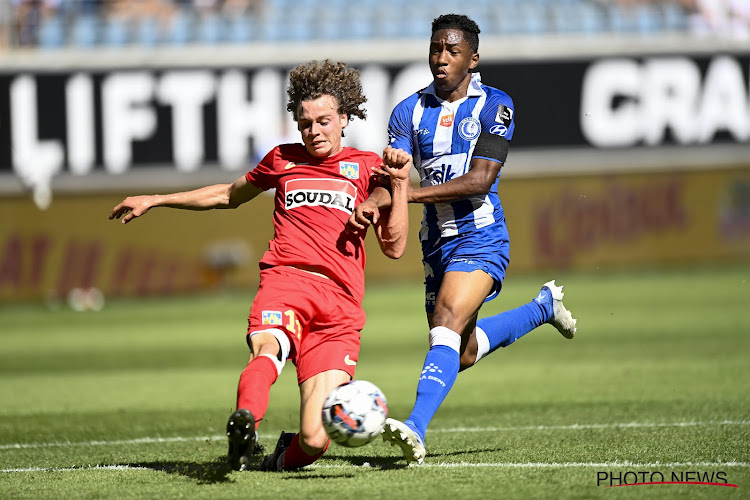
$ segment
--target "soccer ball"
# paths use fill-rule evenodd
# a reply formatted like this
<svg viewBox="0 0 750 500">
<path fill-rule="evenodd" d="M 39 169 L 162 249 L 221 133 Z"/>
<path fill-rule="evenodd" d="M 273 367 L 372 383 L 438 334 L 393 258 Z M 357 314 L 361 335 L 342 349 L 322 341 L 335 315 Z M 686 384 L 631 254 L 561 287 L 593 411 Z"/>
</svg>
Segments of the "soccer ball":
<svg viewBox="0 0 750 500">
<path fill-rule="evenodd" d="M 381 390 L 372 383 L 362 380 L 354 380 L 336 387 L 327 397 L 323 406 L 322 418 L 324 427 L 328 435 L 334 442 L 347 447 L 358 447 L 369 443 L 379 435 L 384 427 L 388 412 L 386 399 Z"/>
</svg>

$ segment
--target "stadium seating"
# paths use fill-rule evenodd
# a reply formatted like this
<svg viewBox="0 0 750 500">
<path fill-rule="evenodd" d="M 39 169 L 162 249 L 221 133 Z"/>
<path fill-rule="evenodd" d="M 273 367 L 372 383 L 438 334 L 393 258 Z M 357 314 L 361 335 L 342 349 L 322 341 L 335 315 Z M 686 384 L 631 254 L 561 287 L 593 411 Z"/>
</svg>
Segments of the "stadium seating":
<svg viewBox="0 0 750 500">
<path fill-rule="evenodd" d="M 614 0 L 475 0 L 469 4 L 460 5 L 442 0 L 414 0 L 405 3 L 398 0 L 308 0 L 303 3 L 287 0 L 248 1 L 246 10 L 227 12 L 216 7 L 199 9 L 188 1 L 175 2 L 169 20 L 150 18 L 123 19 L 109 14 L 100 3 L 83 0 L 68 0 L 63 9 L 32 26 L 37 31 L 36 44 L 44 48 L 141 45 L 146 46 L 167 45 L 294 41 L 389 38 L 415 38 L 428 36 L 431 19 L 444 12 L 467 13 L 479 21 L 485 35 L 521 35 L 635 33 L 645 35 L 687 29 L 687 13 L 678 1 L 622 3 Z"/>
</svg>

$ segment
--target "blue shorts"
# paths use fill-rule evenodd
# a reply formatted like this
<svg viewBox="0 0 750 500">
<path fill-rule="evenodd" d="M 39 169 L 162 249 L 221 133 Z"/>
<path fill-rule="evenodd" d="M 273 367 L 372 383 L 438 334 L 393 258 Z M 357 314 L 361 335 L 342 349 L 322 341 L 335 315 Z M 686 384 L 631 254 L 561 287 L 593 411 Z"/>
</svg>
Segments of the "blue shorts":
<svg viewBox="0 0 750 500">
<path fill-rule="evenodd" d="M 471 272 L 477 270 L 482 270 L 492 277 L 494 281 L 492 289 L 485 302 L 494 299 L 500 291 L 509 261 L 509 237 L 504 217 L 503 219 L 483 228 L 454 236 L 422 241 L 423 261 L 425 273 L 425 308 L 427 313 L 433 313 L 437 297 L 445 273 L 449 271 Z"/>
</svg>

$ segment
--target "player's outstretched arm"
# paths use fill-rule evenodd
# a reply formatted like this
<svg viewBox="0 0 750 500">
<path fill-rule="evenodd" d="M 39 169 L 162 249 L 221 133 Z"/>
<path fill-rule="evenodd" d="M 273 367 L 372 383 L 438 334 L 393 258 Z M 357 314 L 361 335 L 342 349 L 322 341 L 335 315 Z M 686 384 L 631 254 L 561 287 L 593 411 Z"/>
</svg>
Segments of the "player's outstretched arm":
<svg viewBox="0 0 750 500">
<path fill-rule="evenodd" d="M 394 149 L 389 146 L 384 150 L 382 171 L 390 176 L 391 184 L 391 207 L 387 215 L 379 219 L 376 224 L 376 233 L 381 249 L 386 256 L 395 259 L 400 258 L 405 252 L 409 228 L 408 205 L 412 189 L 410 184 L 409 175 L 413 162 L 411 155 L 400 149 Z"/>
<path fill-rule="evenodd" d="M 145 195 L 128 197 L 115 207 L 109 215 L 109 219 L 122 219 L 122 223 L 126 224 L 135 218 L 142 216 L 154 207 L 166 207 L 193 210 L 206 210 L 218 208 L 235 208 L 257 196 L 262 190 L 247 181 L 244 175 L 231 184 L 220 184 L 208 186 L 190 191 L 173 193 L 164 195 Z"/>
</svg>

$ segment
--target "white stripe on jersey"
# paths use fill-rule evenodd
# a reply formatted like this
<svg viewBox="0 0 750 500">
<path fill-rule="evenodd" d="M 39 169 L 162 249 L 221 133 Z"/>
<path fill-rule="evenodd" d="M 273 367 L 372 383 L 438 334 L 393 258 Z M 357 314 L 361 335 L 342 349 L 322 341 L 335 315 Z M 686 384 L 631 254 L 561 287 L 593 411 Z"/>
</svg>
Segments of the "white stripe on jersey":
<svg viewBox="0 0 750 500">
<path fill-rule="evenodd" d="M 413 145 L 414 143 L 413 152 L 413 165 L 417 166 L 421 164 L 421 153 L 418 144 L 420 129 L 420 123 L 424 110 L 424 103 L 427 96 L 423 94 L 418 100 L 414 108 L 412 118 L 412 129 L 417 135 L 412 137 Z"/>
<path fill-rule="evenodd" d="M 478 136 L 465 140 L 464 130 L 456 131 L 459 126 L 458 113 L 461 106 L 472 105 L 470 116 L 479 123 L 482 110 L 487 103 L 488 94 L 482 86 L 479 74 L 475 72 L 465 98 L 452 102 L 444 101 L 438 97 L 433 84 L 424 89 L 413 106 L 411 119 L 414 162 L 420 175 L 420 185 L 424 187 L 443 183 L 450 179 L 454 179 L 468 172 Z M 419 239 L 425 239 L 429 233 L 435 234 L 437 229 L 443 237 L 453 236 L 469 227 L 482 228 L 495 222 L 495 203 L 499 204 L 498 196 L 489 194 L 451 202 L 434 204 L 434 218 L 428 227 L 427 216 L 423 220 Z M 441 104 L 436 118 L 431 113 L 429 123 L 421 123 L 427 110 L 427 101 L 431 97 Z M 420 151 L 419 143 L 424 134 L 432 131 L 432 145 L 423 144 L 424 151 Z M 449 123 L 446 117 L 452 117 Z M 457 223 L 457 218 L 464 221 Z"/>
<path fill-rule="evenodd" d="M 455 124 L 455 118 L 459 106 L 464 100 L 452 102 L 441 101 L 441 109 L 435 131 L 433 142 L 433 156 L 436 156 L 450 153 L 452 148 L 453 131 Z M 442 123 L 450 119 L 450 123 L 447 126 Z"/>
<path fill-rule="evenodd" d="M 479 228 L 487 226 L 495 222 L 494 212 L 494 208 L 488 194 L 481 199 L 473 198 L 471 203 L 476 207 L 474 213 L 475 226 Z"/>
<path fill-rule="evenodd" d="M 441 105 L 441 109 L 436 126 L 432 145 L 434 158 L 429 163 L 446 161 L 452 166 L 451 170 L 456 172 L 454 178 L 464 174 L 468 169 L 469 157 L 465 155 L 451 155 L 453 144 L 453 132 L 458 109 L 467 99 L 463 98 L 454 102 L 450 102 L 439 99 Z M 450 203 L 436 203 L 437 221 L 443 236 L 454 235 L 458 233 L 454 210 Z M 462 165 L 452 164 L 452 160 L 460 158 Z M 446 119 L 450 120 L 449 126 L 442 125 Z"/>
<path fill-rule="evenodd" d="M 481 111 L 484 106 L 487 96 L 486 92 L 482 89 L 481 95 L 477 101 L 476 105 L 472 111 L 472 117 L 478 121 L 479 121 Z M 474 149 L 476 144 L 478 140 L 478 136 L 471 141 L 471 145 L 468 154 L 469 159 L 472 158 Z M 470 160 L 467 162 L 467 166 L 463 172 L 466 173 L 469 169 Z"/>
</svg>

